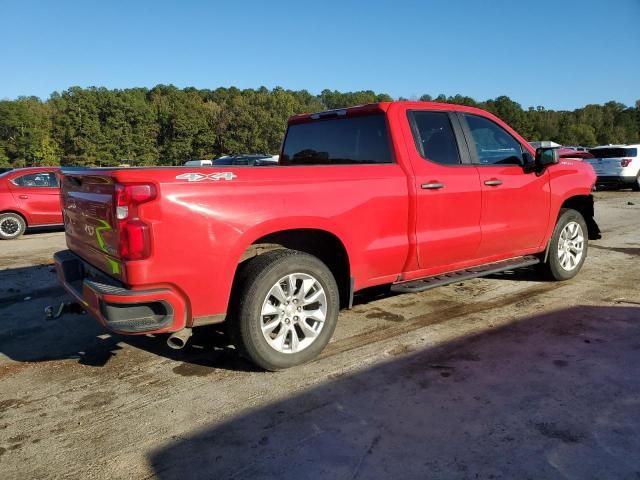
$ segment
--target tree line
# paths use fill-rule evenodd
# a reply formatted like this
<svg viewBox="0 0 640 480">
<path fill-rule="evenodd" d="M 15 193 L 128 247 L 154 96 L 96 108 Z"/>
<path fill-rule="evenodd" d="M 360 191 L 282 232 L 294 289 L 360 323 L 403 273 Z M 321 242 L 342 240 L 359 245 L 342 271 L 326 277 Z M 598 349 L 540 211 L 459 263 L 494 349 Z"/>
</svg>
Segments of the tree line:
<svg viewBox="0 0 640 480">
<path fill-rule="evenodd" d="M 223 154 L 254 153 L 278 153 L 288 117 L 294 114 L 392 100 L 391 96 L 370 91 L 344 92 L 325 90 L 316 96 L 305 90 L 295 91 L 278 88 L 240 89 L 233 87 L 212 90 L 159 85 L 150 89 L 145 88 L 117 89 L 72 87 L 60 93 L 56 92 L 44 101 L 36 97 L 21 97 L 17 99 L 0 101 L 0 167 L 55 165 L 106 166 L 124 163 L 132 165 L 179 165 L 190 159 L 214 158 Z M 552 140 L 562 144 L 592 146 L 599 144 L 639 142 L 640 138 L 640 99 L 632 107 L 613 101 L 600 105 L 593 104 L 571 111 L 548 110 L 541 106 L 525 108 L 505 95 L 481 102 L 467 96 L 423 95 L 420 100 L 477 106 L 495 114 L 507 122 L 529 140 Z"/>
</svg>

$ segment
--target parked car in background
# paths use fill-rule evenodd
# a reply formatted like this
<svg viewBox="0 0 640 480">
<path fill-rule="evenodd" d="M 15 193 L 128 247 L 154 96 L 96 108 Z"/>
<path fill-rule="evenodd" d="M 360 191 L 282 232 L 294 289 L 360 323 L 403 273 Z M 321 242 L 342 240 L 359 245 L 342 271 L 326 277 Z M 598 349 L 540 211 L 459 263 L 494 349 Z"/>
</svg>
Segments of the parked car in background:
<svg viewBox="0 0 640 480">
<path fill-rule="evenodd" d="M 585 159 L 594 158 L 592 154 L 585 150 L 578 150 L 573 147 L 567 147 L 566 146 L 558 148 L 558 153 L 560 158 L 574 159 L 581 160 Z"/>
<path fill-rule="evenodd" d="M 570 145 L 566 145 L 561 148 L 566 148 L 578 151 L 584 152 L 588 152 L 588 148 L 583 146 Z"/>
<path fill-rule="evenodd" d="M 63 223 L 60 202 L 60 194 L 59 183 L 57 174 L 59 167 L 39 167 L 35 168 L 22 168 L 8 171 L 0 175 L 0 239 L 4 240 L 17 238 L 24 233 L 28 227 L 62 225 Z"/>
<path fill-rule="evenodd" d="M 540 148 L 557 148 L 561 147 L 561 145 L 553 141 L 545 140 L 543 141 L 533 141 L 529 142 L 529 145 L 535 149 Z"/>
<path fill-rule="evenodd" d="M 546 275 L 555 280 L 568 280 L 578 273 L 588 253 L 588 240 L 599 238 L 591 192 L 596 179 L 593 169 L 581 161 L 559 160 L 555 147 L 535 150 L 509 126 L 486 111 L 465 106 L 425 102 L 388 102 L 290 117 L 278 168 L 249 168 L 233 165 L 202 167 L 62 170 L 62 200 L 68 249 L 54 255 L 59 278 L 67 290 L 106 327 L 121 334 L 171 333 L 167 341 L 173 349 L 185 346 L 193 328 L 226 321 L 237 349 L 264 369 L 276 370 L 303 363 L 318 355 L 333 335 L 340 308 L 351 307 L 355 291 L 388 283 L 395 292 L 414 292 L 501 271 L 538 264 Z"/>
<path fill-rule="evenodd" d="M 601 146 L 590 149 L 589 152 L 593 155 L 594 159 L 586 159 L 593 167 L 597 176 L 597 185 L 606 186 L 611 186 L 625 188 L 631 188 L 635 191 L 640 191 L 640 144 L 635 144 L 631 145 L 613 145 Z"/>
<path fill-rule="evenodd" d="M 212 160 L 205 159 L 207 160 L 192 160 L 185 162 L 184 166 L 210 166 L 214 163 L 213 162 Z"/>
<path fill-rule="evenodd" d="M 201 166 L 201 167 L 226 165 L 241 166 L 253 166 L 278 165 L 278 155 L 273 156 L 268 154 L 240 154 L 238 155 L 226 155 L 213 160 L 192 160 L 185 162 L 184 166 Z"/>
<path fill-rule="evenodd" d="M 245 155 L 236 155 L 221 157 L 213 161 L 213 166 L 220 166 L 224 165 L 233 166 L 241 166 L 245 165 L 250 166 L 271 166 L 278 165 L 278 157 L 266 154 L 247 154 Z"/>
</svg>

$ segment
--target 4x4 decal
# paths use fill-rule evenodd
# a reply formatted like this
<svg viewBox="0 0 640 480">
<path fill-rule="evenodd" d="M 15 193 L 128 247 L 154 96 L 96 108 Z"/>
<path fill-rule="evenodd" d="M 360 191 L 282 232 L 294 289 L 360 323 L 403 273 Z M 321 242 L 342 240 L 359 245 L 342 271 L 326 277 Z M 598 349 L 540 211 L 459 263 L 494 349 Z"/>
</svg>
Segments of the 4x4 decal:
<svg viewBox="0 0 640 480">
<path fill-rule="evenodd" d="M 204 180 L 211 180 L 215 181 L 222 180 L 230 181 L 238 177 L 232 172 L 219 172 L 215 173 L 208 174 L 200 173 L 186 173 L 176 176 L 176 180 L 186 180 L 190 182 L 196 182 Z"/>
</svg>

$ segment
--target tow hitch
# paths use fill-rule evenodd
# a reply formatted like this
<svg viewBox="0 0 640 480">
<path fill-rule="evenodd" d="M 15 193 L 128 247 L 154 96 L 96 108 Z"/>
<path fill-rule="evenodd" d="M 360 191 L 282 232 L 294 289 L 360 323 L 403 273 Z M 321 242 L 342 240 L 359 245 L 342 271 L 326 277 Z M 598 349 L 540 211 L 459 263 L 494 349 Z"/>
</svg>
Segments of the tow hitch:
<svg viewBox="0 0 640 480">
<path fill-rule="evenodd" d="M 45 320 L 52 320 L 57 319 L 65 313 L 84 314 L 86 313 L 81 304 L 77 302 L 61 302 L 57 307 L 53 306 L 46 306 L 44 309 L 45 316 Z"/>
</svg>

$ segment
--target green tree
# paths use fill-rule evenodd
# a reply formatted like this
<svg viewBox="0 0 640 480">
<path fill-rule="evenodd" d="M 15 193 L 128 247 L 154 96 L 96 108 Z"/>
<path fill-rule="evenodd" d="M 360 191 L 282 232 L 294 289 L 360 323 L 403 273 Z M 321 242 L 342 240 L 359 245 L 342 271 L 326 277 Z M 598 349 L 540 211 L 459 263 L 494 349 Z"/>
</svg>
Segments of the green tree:
<svg viewBox="0 0 640 480">
<path fill-rule="evenodd" d="M 69 165 L 115 165 L 124 162 L 135 165 L 178 165 L 192 158 L 208 158 L 231 153 L 277 153 L 290 115 L 392 100 L 389 95 L 368 90 L 345 92 L 326 89 L 316 96 L 305 90 L 294 91 L 277 87 L 270 90 L 264 87 L 256 89 L 220 88 L 213 90 L 189 88 L 179 89 L 171 85 L 159 85 L 151 89 L 137 88 L 120 90 L 92 87 L 88 88 L 72 87 L 60 93 L 54 92 L 46 102 L 32 96 L 0 101 L 0 165 L 21 166 L 58 164 Z M 421 101 L 434 101 L 484 108 L 500 117 L 530 140 L 554 140 L 560 143 L 586 145 L 640 142 L 640 100 L 631 108 L 613 100 L 601 105 L 587 105 L 572 111 L 553 111 L 540 106 L 523 109 L 521 105 L 506 96 L 481 101 L 459 94 L 448 96 L 441 94 L 434 99 L 430 94 L 420 96 Z"/>
<path fill-rule="evenodd" d="M 0 167 L 11 167 L 10 159 L 9 158 L 6 153 L 4 145 L 0 142 Z"/>
<path fill-rule="evenodd" d="M 35 166 L 56 162 L 52 157 L 57 153 L 57 146 L 50 136 L 52 127 L 50 119 L 50 113 L 49 105 L 34 97 L 22 97 L 14 101 L 0 101 L 0 140 L 3 145 L 3 153 L 6 163 L 16 167 L 21 166 Z"/>
<path fill-rule="evenodd" d="M 595 129 L 591 126 L 586 124 L 573 124 L 568 127 L 567 136 L 563 139 L 563 143 L 575 145 L 593 145 L 597 142 Z"/>
</svg>

